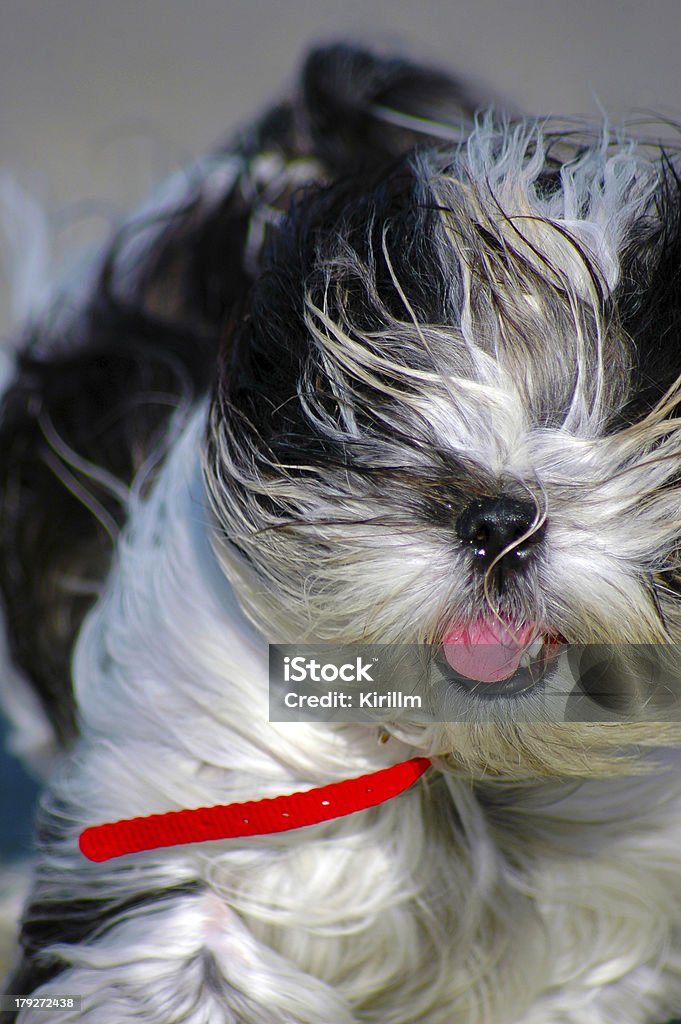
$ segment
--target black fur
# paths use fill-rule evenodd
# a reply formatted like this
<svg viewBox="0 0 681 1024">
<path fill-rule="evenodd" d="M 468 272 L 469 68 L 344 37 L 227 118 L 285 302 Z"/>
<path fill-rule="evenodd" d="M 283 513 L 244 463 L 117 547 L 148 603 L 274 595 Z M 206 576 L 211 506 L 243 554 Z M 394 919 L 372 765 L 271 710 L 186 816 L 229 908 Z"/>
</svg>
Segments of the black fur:
<svg viewBox="0 0 681 1024">
<path fill-rule="evenodd" d="M 653 407 L 677 379 L 681 370 L 681 180 L 677 170 L 663 152 L 662 167 L 663 180 L 656 199 L 658 217 L 640 225 L 638 234 L 625 256 L 620 283 L 615 298 L 621 324 L 635 343 L 635 359 L 631 401 L 623 411 L 622 422 L 635 422 Z"/>
<path fill-rule="evenodd" d="M 121 289 L 121 267 L 134 234 L 142 235 L 150 225 L 139 219 L 116 235 L 86 302 L 68 318 L 62 310 L 31 329 L 0 415 L 0 589 L 6 606 L 13 656 L 35 686 L 62 742 L 69 743 L 78 729 L 71 693 L 69 663 L 74 637 L 107 572 L 115 533 L 125 524 L 125 501 L 98 467 L 127 486 L 156 450 L 160 459 L 170 411 L 213 389 L 224 420 L 233 419 L 235 437 L 254 431 L 276 461 L 334 462 L 371 472 L 359 450 L 316 448 L 290 395 L 310 352 L 301 328 L 301 281 L 310 283 L 328 247 L 342 234 L 363 260 L 381 251 L 380 225 L 391 221 L 390 258 L 419 319 L 443 322 L 449 283 L 428 248 L 434 212 L 420 201 L 406 152 L 433 139 L 389 117 L 392 109 L 414 117 L 437 114 L 454 128 L 472 114 L 473 102 L 456 81 L 426 69 L 345 46 L 316 50 L 305 64 L 298 95 L 269 114 L 220 152 L 239 155 L 242 173 L 218 202 L 208 201 L 200 175 L 188 183 L 185 202 L 162 222 L 135 270 L 135 285 Z M 652 404 L 678 374 L 681 363 L 681 239 L 679 181 L 669 168 L 660 201 L 664 205 L 663 226 L 641 225 L 640 243 L 629 253 L 616 301 L 621 321 L 637 345 L 635 399 L 624 412 L 633 420 Z M 121 920 L 132 907 L 199 892 L 197 883 L 151 890 L 129 902 L 98 898 L 95 872 L 91 899 L 56 903 L 39 878 L 24 917 L 21 958 L 7 989 L 26 994 L 62 970 L 58 961 L 41 959 L 41 951 L 55 939 L 78 942 Z M 312 156 L 333 187 L 316 186 L 292 197 L 287 187 L 273 200 L 279 211 L 291 206 L 284 230 L 271 232 L 259 267 L 243 256 L 259 200 L 250 176 L 255 158 L 263 151 L 278 153 L 286 162 Z M 443 453 L 437 477 L 419 482 L 395 465 L 392 486 L 402 477 L 405 513 L 434 521 L 451 520 L 458 476 L 467 480 L 466 500 L 471 499 L 471 466 L 456 467 Z M 377 259 L 377 289 L 383 303 L 397 315 L 404 312 L 386 265 Z M 380 322 L 379 310 L 360 292 L 350 298 L 354 317 L 368 330 Z M 44 814 L 41 842 L 54 851 L 68 826 L 55 811 Z M 556 164 L 550 159 L 540 185 L 548 192 L 557 185 Z M 480 477 L 479 495 L 488 494 L 493 484 Z M 375 218 L 373 237 L 365 228 Z M 442 453 L 431 451 L 434 466 Z"/>
<path fill-rule="evenodd" d="M 128 485 L 147 458 L 160 445 L 171 409 L 204 393 L 213 385 L 219 340 L 232 329 L 252 282 L 252 268 L 245 266 L 244 251 L 257 198 L 243 186 L 255 157 L 262 151 L 279 153 L 286 161 L 308 156 L 321 160 L 321 174 L 333 179 L 359 165 L 376 167 L 401 155 L 419 136 L 377 119 L 374 106 L 404 108 L 415 115 L 437 108 L 454 124 L 471 114 L 471 101 L 459 84 L 446 76 L 394 58 L 382 59 L 342 44 L 312 52 L 303 70 L 299 96 L 272 111 L 221 151 L 240 155 L 244 169 L 232 189 L 216 204 L 207 204 L 200 179 L 188 182 L 186 200 L 160 227 L 153 245 L 135 269 L 136 284 L 122 296 L 118 284 L 122 259 L 133 237 L 150 227 L 140 219 L 118 232 L 87 302 L 71 315 L 52 315 L 29 331 L 15 378 L 0 413 L 0 591 L 6 609 L 12 656 L 36 688 L 61 742 L 69 743 L 78 728 L 70 688 L 69 662 L 74 637 L 107 572 L 112 550 L 112 536 L 125 522 L 125 503 L 99 480 L 68 459 L 67 449 Z M 290 198 L 286 192 L 276 200 L 283 209 Z"/>
<path fill-rule="evenodd" d="M 286 162 L 312 156 L 322 178 L 348 177 L 339 199 L 321 193 L 301 220 L 300 245 L 311 246 L 329 203 L 345 202 L 356 190 L 355 168 L 370 176 L 405 152 L 418 137 L 373 117 L 372 104 L 400 106 L 408 95 L 411 113 L 427 112 L 440 96 L 439 107 L 454 125 L 473 111 L 457 82 L 410 64 L 342 46 L 314 51 L 305 66 L 299 93 L 216 153 L 216 160 L 239 157 L 242 168 L 232 187 L 216 202 L 207 198 L 201 173 L 187 179 L 186 198 L 154 229 L 153 242 L 136 261 L 131 285 L 130 246 L 154 225 L 139 217 L 116 234 L 85 302 L 69 312 L 69 296 L 27 334 L 14 381 L 0 411 L 0 591 L 6 608 L 12 656 L 36 689 L 63 745 L 77 734 L 77 713 L 72 697 L 69 665 L 74 638 L 108 571 L 116 532 L 125 524 L 125 501 L 111 477 L 127 487 L 150 458 L 160 462 L 168 419 L 174 407 L 188 405 L 215 385 L 218 354 L 231 361 L 232 337 L 251 314 L 246 311 L 255 271 L 243 255 L 260 198 L 252 176 L 253 162 L 261 152 L 276 153 Z M 49 881 L 38 879 L 24 917 L 20 957 L 5 991 L 27 994 L 62 970 L 60 962 L 40 955 L 55 938 L 77 943 L 120 919 L 134 904 L 98 898 L 95 872 L 91 899 L 56 903 L 50 896 Z M 58 809 L 44 807 L 40 816 L 38 843 L 55 851 L 70 826 Z M 181 885 L 171 890 L 153 890 L 134 900 L 136 906 L 194 892 L 196 887 Z M 266 198 L 283 212 L 293 197 L 285 186 L 279 196 Z M 337 106 L 333 118 L 327 115 L 330 94 Z M 13 1013 L 0 1018 L 10 1024 Z"/>
</svg>

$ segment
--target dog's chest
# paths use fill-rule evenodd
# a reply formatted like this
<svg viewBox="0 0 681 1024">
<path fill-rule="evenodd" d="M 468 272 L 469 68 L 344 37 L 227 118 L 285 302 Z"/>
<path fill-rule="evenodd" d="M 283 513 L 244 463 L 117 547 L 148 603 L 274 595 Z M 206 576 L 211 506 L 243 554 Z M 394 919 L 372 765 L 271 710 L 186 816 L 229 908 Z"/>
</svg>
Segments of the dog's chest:
<svg viewBox="0 0 681 1024">
<path fill-rule="evenodd" d="M 266 846 L 216 856 L 209 871 L 215 888 L 231 895 L 222 902 L 226 920 L 236 911 L 251 935 L 311 976 L 323 979 L 360 1011 L 359 1020 L 403 1021 L 405 1008 L 424 1024 L 464 1021 L 485 1007 L 491 1021 L 514 1022 L 523 1008 L 554 1005 L 566 1013 L 609 983 L 613 989 L 640 962 L 681 907 L 681 881 L 673 870 L 680 825 L 646 813 L 616 822 L 617 808 L 624 810 L 624 789 L 614 791 L 615 817 L 605 828 L 599 818 L 605 784 L 590 783 L 540 809 L 542 799 L 536 787 L 526 797 L 485 806 L 465 781 L 434 786 L 427 798 L 417 790 L 381 809 L 360 813 L 340 824 L 293 835 L 274 852 Z M 642 869 L 641 846 L 650 845 L 648 867 Z M 640 792 L 649 802 L 654 788 L 649 779 Z"/>
</svg>

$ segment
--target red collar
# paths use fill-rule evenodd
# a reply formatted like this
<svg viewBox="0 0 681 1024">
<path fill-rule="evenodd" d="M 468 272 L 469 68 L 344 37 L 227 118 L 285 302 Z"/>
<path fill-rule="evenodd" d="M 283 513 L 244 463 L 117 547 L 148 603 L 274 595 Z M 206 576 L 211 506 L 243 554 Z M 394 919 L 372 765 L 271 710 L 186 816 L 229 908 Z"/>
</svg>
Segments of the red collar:
<svg viewBox="0 0 681 1024">
<path fill-rule="evenodd" d="M 305 791 L 260 800 L 176 811 L 102 824 L 84 829 L 79 838 L 80 851 L 90 860 L 100 862 L 126 854 L 175 845 L 280 832 L 320 823 L 380 804 L 408 789 L 431 765 L 430 758 L 415 757 L 391 767 L 350 779 Z"/>
</svg>

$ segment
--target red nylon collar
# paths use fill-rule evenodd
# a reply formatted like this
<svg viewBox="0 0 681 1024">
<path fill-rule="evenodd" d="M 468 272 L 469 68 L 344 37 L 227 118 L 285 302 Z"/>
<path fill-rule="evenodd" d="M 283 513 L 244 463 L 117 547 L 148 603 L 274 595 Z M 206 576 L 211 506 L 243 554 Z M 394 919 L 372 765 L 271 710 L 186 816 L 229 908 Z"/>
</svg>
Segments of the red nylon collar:
<svg viewBox="0 0 681 1024">
<path fill-rule="evenodd" d="M 84 829 L 79 838 L 80 851 L 89 859 L 98 862 L 140 851 L 183 844 L 281 832 L 323 822 L 380 804 L 408 789 L 431 765 L 430 758 L 415 757 L 391 767 L 350 779 L 305 791 L 254 801 L 175 811 L 102 824 Z"/>
</svg>

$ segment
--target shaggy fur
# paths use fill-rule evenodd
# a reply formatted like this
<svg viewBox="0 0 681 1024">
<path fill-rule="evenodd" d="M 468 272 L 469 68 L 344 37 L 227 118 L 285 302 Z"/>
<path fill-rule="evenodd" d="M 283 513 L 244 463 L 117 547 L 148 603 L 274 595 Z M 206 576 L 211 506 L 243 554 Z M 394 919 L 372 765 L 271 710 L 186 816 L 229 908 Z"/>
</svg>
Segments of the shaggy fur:
<svg viewBox="0 0 681 1024">
<path fill-rule="evenodd" d="M 16 692 L 39 693 L 42 708 L 21 715 L 31 697 L 7 699 L 19 727 L 27 719 L 53 728 L 57 753 L 38 819 L 39 859 L 8 992 L 82 995 L 81 1011 L 21 1012 L 18 1022 L 180 1024 L 659 1024 L 681 1009 L 681 725 L 663 721 L 536 723 L 485 719 L 484 699 L 473 687 L 466 723 L 289 724 L 268 722 L 267 643 L 313 640 L 442 645 L 455 624 L 500 621 L 575 643 L 673 645 L 681 642 L 681 421 L 676 417 L 681 370 L 681 203 L 677 155 L 602 128 L 473 114 L 474 102 L 457 82 L 430 70 L 341 46 L 312 53 L 295 98 L 172 182 L 118 234 L 81 299 L 65 291 L 33 326 L 4 402 L 0 441 L 3 484 L 1 576 Z M 181 808 L 278 795 L 380 769 L 417 753 L 436 761 L 423 780 L 393 802 L 302 831 L 159 850 L 96 866 L 81 857 L 76 837 L 88 824 Z M 512 540 L 484 565 L 464 534 L 463 517 L 502 500 L 530 513 Z"/>
</svg>

